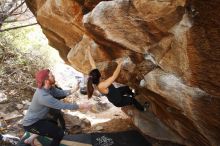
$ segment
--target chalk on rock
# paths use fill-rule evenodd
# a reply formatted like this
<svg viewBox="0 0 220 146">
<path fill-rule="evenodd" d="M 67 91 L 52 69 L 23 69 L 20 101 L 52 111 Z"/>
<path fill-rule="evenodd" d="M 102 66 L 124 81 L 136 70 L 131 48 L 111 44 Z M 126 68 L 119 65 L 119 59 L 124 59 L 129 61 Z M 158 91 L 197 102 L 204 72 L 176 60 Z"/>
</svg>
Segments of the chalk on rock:
<svg viewBox="0 0 220 146">
<path fill-rule="evenodd" d="M 130 72 L 133 72 L 136 66 L 132 61 L 130 58 L 131 57 L 124 57 L 119 59 L 122 59 L 123 63 L 122 61 L 122 69 L 126 70 Z M 116 61 L 118 60 L 117 58 Z"/>
<path fill-rule="evenodd" d="M 102 126 L 97 126 L 95 129 L 98 131 L 100 131 L 104 129 Z"/>
<path fill-rule="evenodd" d="M 155 60 L 153 55 L 149 53 L 145 53 L 144 55 L 144 59 L 147 60 L 151 61 L 152 63 L 153 61 L 153 64 L 157 65 L 156 60 Z"/>
<path fill-rule="evenodd" d="M 144 87 L 146 84 L 146 82 L 143 78 L 140 82 L 139 86 Z"/>
</svg>

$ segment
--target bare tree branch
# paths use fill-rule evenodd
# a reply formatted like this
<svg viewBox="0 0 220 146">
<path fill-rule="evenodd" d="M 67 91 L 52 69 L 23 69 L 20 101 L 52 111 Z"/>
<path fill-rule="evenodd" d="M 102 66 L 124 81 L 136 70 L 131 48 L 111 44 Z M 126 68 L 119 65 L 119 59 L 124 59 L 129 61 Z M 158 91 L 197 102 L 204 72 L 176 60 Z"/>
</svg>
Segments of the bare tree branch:
<svg viewBox="0 0 220 146">
<path fill-rule="evenodd" d="M 11 16 L 13 13 L 14 12 L 19 8 L 26 2 L 24 1 L 16 7 L 10 12 L 9 12 L 8 16 Z M 4 22 L 4 19 L 3 20 Z"/>
<path fill-rule="evenodd" d="M 27 8 L 23 11 L 22 9 L 21 11 L 17 13 L 13 13 L 12 16 L 19 15 L 23 14 L 28 11 L 28 8 Z"/>
<path fill-rule="evenodd" d="M 35 17 L 33 16 L 25 19 L 21 19 L 17 20 L 17 19 L 5 21 L 2 23 L 10 23 L 17 22 L 26 21 L 31 19 Z"/>
<path fill-rule="evenodd" d="M 10 30 L 24 27 L 29 26 L 36 24 L 37 23 L 31 22 L 34 24 L 30 24 L 26 25 L 20 24 L 23 26 L 18 26 L 10 28 L 9 28 L 2 30 L 1 29 L 4 23 L 11 23 L 16 22 L 29 20 L 34 17 L 30 17 L 28 11 L 29 9 L 23 4 L 25 4 L 25 0 L 0 0 L 0 32 L 6 31 Z M 27 17 L 29 18 L 26 18 Z"/>
<path fill-rule="evenodd" d="M 29 24 L 21 26 L 14 27 L 1 30 L 0 31 L 1 32 L 8 31 L 12 30 L 26 27 L 31 26 L 38 24 L 39 23 L 32 23 L 34 24 Z"/>
<path fill-rule="evenodd" d="M 8 2 L 6 1 L 4 1 L 2 6 L 1 9 L 0 23 L 4 22 L 8 17 L 12 16 L 14 12 L 17 12 L 15 11 L 22 7 L 25 2 L 24 0 L 19 4 L 17 3 L 19 2 L 14 3 L 14 2 L 9 3 L 8 6 L 6 6 L 4 5 Z M 15 7 L 13 6 L 16 5 Z"/>
</svg>

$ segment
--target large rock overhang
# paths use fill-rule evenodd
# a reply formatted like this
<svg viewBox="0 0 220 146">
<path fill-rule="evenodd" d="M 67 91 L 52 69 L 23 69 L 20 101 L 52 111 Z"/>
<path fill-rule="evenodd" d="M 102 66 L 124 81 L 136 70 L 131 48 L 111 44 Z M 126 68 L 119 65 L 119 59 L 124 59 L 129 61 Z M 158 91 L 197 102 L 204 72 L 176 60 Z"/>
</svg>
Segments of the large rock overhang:
<svg viewBox="0 0 220 146">
<path fill-rule="evenodd" d="M 123 110 L 128 113 L 132 112 L 134 123 L 143 133 L 156 138 L 175 142 L 187 145 L 210 145 L 217 146 L 220 142 L 220 118 L 219 114 L 220 110 L 220 35 L 220 4 L 218 0 L 207 1 L 203 0 L 178 0 L 174 1 L 144 0 L 115 0 L 111 1 L 91 0 L 25 0 L 28 6 L 34 14 L 44 33 L 47 37 L 51 46 L 58 50 L 63 60 L 70 64 L 76 69 L 87 74 L 91 68 L 86 55 L 85 50 L 89 47 L 96 62 L 99 68 L 106 77 L 112 74 L 116 66 L 115 59 L 125 57 L 126 63 L 123 68 L 117 81 L 128 85 L 137 90 L 139 94 L 136 98 L 143 103 L 146 101 L 150 102 L 149 112 L 141 113 L 131 108 Z"/>
</svg>

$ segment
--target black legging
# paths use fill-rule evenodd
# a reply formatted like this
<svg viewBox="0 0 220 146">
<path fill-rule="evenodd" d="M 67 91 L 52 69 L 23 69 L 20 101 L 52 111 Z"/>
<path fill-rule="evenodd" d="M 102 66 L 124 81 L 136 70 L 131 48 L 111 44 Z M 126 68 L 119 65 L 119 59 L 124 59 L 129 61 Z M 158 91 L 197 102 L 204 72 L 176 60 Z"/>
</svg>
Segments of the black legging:
<svg viewBox="0 0 220 146">
<path fill-rule="evenodd" d="M 128 87 L 130 86 L 123 86 L 118 88 L 117 88 L 122 96 L 127 95 L 132 95 L 133 98 L 134 94 L 130 88 Z"/>
<path fill-rule="evenodd" d="M 52 138 L 52 142 L 51 142 L 50 146 L 59 146 L 60 142 L 62 139 L 64 135 L 64 131 L 60 128 L 54 123 L 50 121 L 46 120 L 39 120 L 39 121 L 29 126 L 24 126 L 25 131 L 26 131 L 36 134 L 43 136 L 46 136 Z"/>
<path fill-rule="evenodd" d="M 144 109 L 142 105 L 134 98 L 134 94 L 131 89 L 127 86 L 123 86 L 123 87 L 116 88 L 118 89 L 120 93 L 122 98 L 121 98 L 120 102 L 114 104 L 115 106 L 120 107 L 126 106 L 129 105 L 134 105 L 138 110 L 143 111 L 144 111 Z"/>
</svg>

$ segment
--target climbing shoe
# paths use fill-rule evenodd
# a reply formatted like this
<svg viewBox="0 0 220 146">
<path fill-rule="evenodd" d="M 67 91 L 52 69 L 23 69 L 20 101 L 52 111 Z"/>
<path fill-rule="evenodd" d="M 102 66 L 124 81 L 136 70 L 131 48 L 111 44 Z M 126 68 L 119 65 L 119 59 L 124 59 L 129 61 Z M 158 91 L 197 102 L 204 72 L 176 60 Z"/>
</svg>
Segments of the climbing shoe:
<svg viewBox="0 0 220 146">
<path fill-rule="evenodd" d="M 144 107 L 144 111 L 147 111 L 149 109 L 150 105 L 150 103 L 149 102 L 145 102 L 143 106 Z"/>
</svg>

